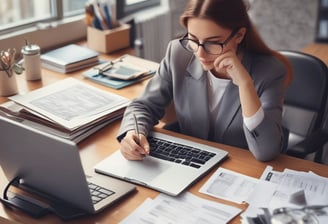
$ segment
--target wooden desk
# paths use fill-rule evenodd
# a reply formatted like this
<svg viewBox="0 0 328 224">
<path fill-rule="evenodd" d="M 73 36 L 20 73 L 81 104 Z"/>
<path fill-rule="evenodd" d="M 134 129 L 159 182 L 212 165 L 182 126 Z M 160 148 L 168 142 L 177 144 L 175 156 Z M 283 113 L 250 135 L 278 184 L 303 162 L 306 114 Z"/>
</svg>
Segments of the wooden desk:
<svg viewBox="0 0 328 224">
<path fill-rule="evenodd" d="M 314 44 L 310 44 L 303 48 L 302 51 L 304 52 L 315 56 L 322 60 L 327 66 L 328 64 L 328 44 L 318 43 L 312 43 Z"/>
<path fill-rule="evenodd" d="M 269 165 L 273 166 L 275 170 L 281 171 L 285 168 L 306 171 L 310 170 L 320 175 L 328 177 L 328 166 L 326 166 L 303 160 L 282 155 L 275 160 L 267 163 L 260 162 L 254 159 L 251 153 L 248 151 L 229 146 L 198 139 L 170 132 L 161 129 L 162 132 L 193 140 L 229 151 L 229 158 L 219 166 L 254 177 L 259 178 L 266 166 Z M 155 191 L 141 186 L 137 186 L 137 192 L 120 202 L 98 214 L 72 220 L 65 222 L 53 215 L 48 215 L 39 219 L 34 219 L 18 211 L 13 211 L 0 204 L 0 216 L 13 222 L 26 223 L 45 223 L 49 224 L 62 223 L 82 224 L 91 223 L 117 223 L 132 212 L 148 197 L 155 198 L 159 193 Z M 86 170 L 92 170 L 94 165 L 118 149 L 119 145 L 115 138 L 121 121 L 116 121 L 101 130 L 79 144 L 81 158 L 83 165 Z M 119 90 L 114 90 L 92 82 L 83 78 L 81 72 L 65 75 L 43 70 L 42 77 L 42 81 L 30 82 L 25 81 L 24 76 L 18 77 L 20 93 L 44 86 L 69 76 L 79 79 L 103 89 L 117 93 L 132 99 L 142 91 L 147 81 Z M 194 194 L 204 198 L 246 209 L 246 205 L 241 205 L 207 196 L 198 192 L 200 188 L 208 179 L 216 169 L 215 169 L 194 185 L 188 190 Z M 0 191 L 2 193 L 7 181 L 1 169 L 0 172 Z M 105 57 L 114 58 L 126 52 L 123 52 Z M 240 223 L 239 216 L 232 221 L 232 223 Z M 6 98 L 1 98 L 0 102 L 6 101 Z"/>
</svg>

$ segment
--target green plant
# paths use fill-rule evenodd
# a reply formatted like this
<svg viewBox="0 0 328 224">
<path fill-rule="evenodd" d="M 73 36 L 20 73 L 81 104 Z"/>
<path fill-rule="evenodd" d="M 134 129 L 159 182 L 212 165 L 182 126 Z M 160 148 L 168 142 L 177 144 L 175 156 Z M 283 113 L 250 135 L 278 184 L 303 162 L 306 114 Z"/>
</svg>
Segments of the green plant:
<svg viewBox="0 0 328 224">
<path fill-rule="evenodd" d="M 20 74 L 23 72 L 24 68 L 19 64 L 15 62 L 16 50 L 15 48 L 11 49 L 6 50 L 8 51 L 1 50 L 0 55 L 0 71 L 5 71 L 9 78 L 10 77 L 12 76 L 12 72 L 13 70 L 16 74 Z"/>
</svg>

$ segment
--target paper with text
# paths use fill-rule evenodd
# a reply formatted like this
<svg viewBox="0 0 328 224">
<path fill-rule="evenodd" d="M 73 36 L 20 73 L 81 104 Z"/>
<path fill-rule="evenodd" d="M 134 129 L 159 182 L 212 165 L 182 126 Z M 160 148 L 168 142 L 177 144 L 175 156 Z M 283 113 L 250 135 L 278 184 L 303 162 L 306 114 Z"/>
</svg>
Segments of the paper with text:
<svg viewBox="0 0 328 224">
<path fill-rule="evenodd" d="M 283 172 L 279 172 L 272 170 L 272 167 L 267 167 L 263 173 L 261 179 L 277 184 L 277 188 L 276 192 L 272 201 L 278 201 L 275 203 L 280 203 L 280 206 L 283 199 L 278 197 L 285 196 L 284 200 L 288 200 L 291 201 L 291 196 L 292 196 L 300 192 L 303 192 L 305 199 L 305 204 L 300 204 L 300 206 L 309 205 L 320 205 L 327 204 L 328 200 L 328 179 L 315 174 L 312 172 L 306 172 L 293 170 L 289 169 L 285 169 Z"/>
<path fill-rule="evenodd" d="M 11 100 L 21 105 L 32 113 L 36 113 L 43 117 L 68 129 L 72 130 L 108 115 L 122 108 L 126 107 L 130 100 L 119 95 L 104 91 L 73 78 L 67 78 L 65 79 L 39 89 L 35 90 L 23 95 L 16 95 L 8 98 Z"/>
<path fill-rule="evenodd" d="M 282 172 L 276 171 L 270 166 L 267 166 L 260 178 L 260 181 L 253 192 L 248 199 L 249 207 L 245 210 L 241 216 L 244 221 L 249 217 L 256 217 L 263 212 L 261 208 L 267 208 L 272 213 L 274 209 L 283 207 L 299 209 L 309 206 L 321 206 L 327 205 L 328 199 L 328 179 L 311 172 L 295 171 L 297 170 L 286 169 Z M 323 214 L 318 214 L 318 220 L 326 220 L 318 223 L 327 223 L 328 219 L 328 213 Z"/>
<path fill-rule="evenodd" d="M 245 175 L 229 170 L 220 167 L 201 188 L 199 192 L 219 198 L 238 203 L 242 203 L 246 201 L 249 196 L 255 188 L 259 180 L 255 178 Z"/>
<path fill-rule="evenodd" d="M 178 223 L 195 224 L 222 224 L 227 223 L 241 212 L 241 209 L 231 206 L 230 206 L 200 198 L 188 192 L 187 192 L 177 197 L 173 197 L 163 194 L 158 195 L 154 200 L 148 199 L 132 213 L 120 223 L 123 224 L 147 224 L 151 223 L 164 224 Z"/>
</svg>

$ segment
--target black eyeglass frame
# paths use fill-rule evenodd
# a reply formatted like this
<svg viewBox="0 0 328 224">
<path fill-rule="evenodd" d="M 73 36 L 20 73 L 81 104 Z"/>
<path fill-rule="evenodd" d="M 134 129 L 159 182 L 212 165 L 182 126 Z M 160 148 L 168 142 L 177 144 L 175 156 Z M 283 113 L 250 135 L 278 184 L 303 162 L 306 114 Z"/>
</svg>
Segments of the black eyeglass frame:
<svg viewBox="0 0 328 224">
<path fill-rule="evenodd" d="M 205 52 L 212 55 L 218 55 L 222 54 L 223 50 L 223 49 L 228 43 L 236 34 L 239 30 L 240 29 L 236 29 L 231 32 L 231 33 L 227 38 L 227 39 L 222 42 L 214 41 L 205 41 L 202 43 L 201 43 L 198 41 L 188 38 L 188 32 L 180 39 L 179 40 L 180 43 L 184 49 L 190 52 L 194 53 L 198 51 L 200 46 L 202 46 Z M 212 53 L 207 50 L 206 45 L 207 43 L 212 45 L 216 45 L 221 47 L 221 52 L 219 53 Z M 187 45 L 189 41 L 190 41 L 198 45 L 197 47 L 198 48 L 194 50 L 190 48 L 188 48 L 188 45 Z M 187 44 L 182 43 L 185 42 L 187 43 Z"/>
</svg>

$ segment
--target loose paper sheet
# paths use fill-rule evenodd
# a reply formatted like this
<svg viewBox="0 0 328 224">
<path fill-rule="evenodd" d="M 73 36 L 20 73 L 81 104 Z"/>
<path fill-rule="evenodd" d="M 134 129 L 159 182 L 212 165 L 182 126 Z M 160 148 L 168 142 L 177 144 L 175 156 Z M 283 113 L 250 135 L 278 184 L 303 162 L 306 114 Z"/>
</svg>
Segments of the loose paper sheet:
<svg viewBox="0 0 328 224">
<path fill-rule="evenodd" d="M 132 213 L 120 223 L 123 224 L 147 224 L 151 223 L 162 224 L 181 223 L 192 224 L 220 224 L 227 223 L 241 212 L 241 209 L 231 206 L 230 206 L 200 198 L 188 192 L 187 192 L 177 197 L 173 197 L 163 194 L 161 194 L 153 200 L 149 198 Z"/>
<path fill-rule="evenodd" d="M 245 175 L 229 170 L 220 167 L 201 188 L 199 192 L 210 195 L 214 197 L 219 198 L 238 203 L 242 203 L 246 201 L 249 196 L 253 191 L 259 181 L 258 179 Z"/>
</svg>

